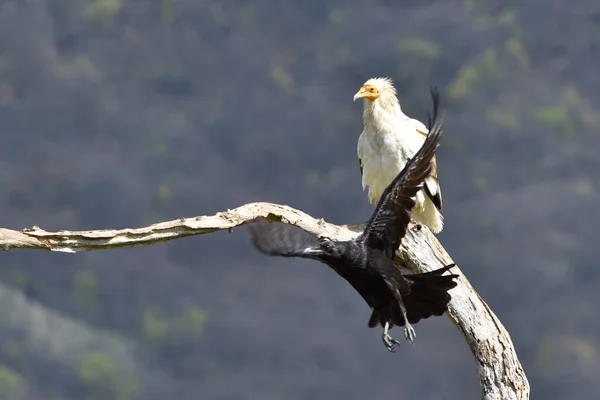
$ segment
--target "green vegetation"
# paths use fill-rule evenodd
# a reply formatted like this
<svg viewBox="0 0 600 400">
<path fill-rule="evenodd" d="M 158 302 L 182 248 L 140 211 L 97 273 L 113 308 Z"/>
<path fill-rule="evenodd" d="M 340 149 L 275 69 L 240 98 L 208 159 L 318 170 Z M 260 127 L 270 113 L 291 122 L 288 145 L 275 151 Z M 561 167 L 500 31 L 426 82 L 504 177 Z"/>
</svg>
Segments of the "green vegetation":
<svg viewBox="0 0 600 400">
<path fill-rule="evenodd" d="M 497 108 L 487 110 L 487 116 L 490 121 L 500 126 L 510 133 L 518 133 L 520 126 L 520 122 L 516 113 L 512 112 L 508 110 Z"/>
<path fill-rule="evenodd" d="M 537 122 L 565 136 L 572 136 L 575 130 L 573 121 L 567 109 L 562 106 L 556 106 L 554 107 L 540 107 L 534 110 L 533 117 Z"/>
<path fill-rule="evenodd" d="M 193 336 L 199 337 L 203 332 L 205 328 L 208 318 L 208 312 L 196 306 L 190 306 L 185 312 L 181 318 L 184 328 L 190 332 Z"/>
<path fill-rule="evenodd" d="M 423 37 L 411 37 L 402 40 L 399 45 L 399 49 L 404 52 L 409 53 L 409 55 L 419 56 L 428 59 L 435 59 L 439 56 L 440 52 L 440 48 L 438 44 L 431 40 Z"/>
<path fill-rule="evenodd" d="M 294 82 L 292 77 L 281 63 L 277 63 L 272 65 L 269 71 L 269 75 L 276 85 L 285 92 L 289 93 L 293 90 L 294 86 Z"/>
<path fill-rule="evenodd" d="M 87 7 L 86 12 L 87 17 L 95 22 L 99 23 L 103 25 L 107 25 L 111 24 L 121 10 L 123 5 L 121 0 L 90 0 Z"/>
<path fill-rule="evenodd" d="M 74 292 L 74 303 L 88 311 L 95 309 L 98 305 L 98 282 L 92 271 L 80 270 L 75 273 Z"/>
<path fill-rule="evenodd" d="M 120 376 L 117 364 L 103 353 L 96 352 L 92 352 L 83 357 L 78 363 L 77 372 L 78 378 L 88 394 L 85 398 L 96 399 L 109 398 L 117 400 L 127 400 L 137 398 L 139 391 L 138 385 L 133 381 L 124 379 Z"/>
<path fill-rule="evenodd" d="M 21 399 L 23 394 L 24 387 L 23 386 L 23 378 L 18 374 L 6 366 L 1 364 L 0 365 L 0 400 L 14 400 Z"/>
<path fill-rule="evenodd" d="M 167 321 L 163 319 L 159 316 L 157 311 L 150 309 L 144 310 L 142 321 L 142 334 L 145 339 L 151 341 L 155 341 L 163 339 L 167 333 L 169 325 Z"/>
</svg>

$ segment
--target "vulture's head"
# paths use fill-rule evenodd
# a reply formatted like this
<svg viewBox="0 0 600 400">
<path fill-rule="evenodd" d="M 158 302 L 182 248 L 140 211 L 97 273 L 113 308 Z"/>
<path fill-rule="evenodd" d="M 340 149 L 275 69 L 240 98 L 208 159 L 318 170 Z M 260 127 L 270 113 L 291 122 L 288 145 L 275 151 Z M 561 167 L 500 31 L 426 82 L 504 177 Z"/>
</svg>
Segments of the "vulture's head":
<svg viewBox="0 0 600 400">
<path fill-rule="evenodd" d="M 383 78 L 371 78 L 364 83 L 358 92 L 354 95 L 353 99 L 354 103 L 357 99 L 362 98 L 371 103 L 379 99 L 386 101 L 395 100 L 396 98 L 396 91 L 390 78 Z"/>
</svg>

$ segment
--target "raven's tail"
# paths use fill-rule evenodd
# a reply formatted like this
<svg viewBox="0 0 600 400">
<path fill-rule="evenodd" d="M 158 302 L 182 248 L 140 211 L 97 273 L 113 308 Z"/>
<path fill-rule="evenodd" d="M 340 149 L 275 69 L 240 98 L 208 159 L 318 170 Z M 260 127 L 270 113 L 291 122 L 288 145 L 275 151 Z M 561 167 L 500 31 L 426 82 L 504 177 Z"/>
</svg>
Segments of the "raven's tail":
<svg viewBox="0 0 600 400">
<path fill-rule="evenodd" d="M 418 274 L 409 274 L 403 275 L 398 270 L 397 280 L 403 280 L 399 283 L 400 287 L 410 286 L 408 293 L 402 296 L 406 310 L 408 319 L 411 324 L 418 322 L 419 320 L 442 315 L 447 309 L 448 304 L 451 299 L 451 295 L 447 292 L 458 285 L 455 279 L 459 276 L 455 274 L 441 275 L 456 265 L 450 264 L 434 271 Z M 399 307 L 395 305 L 391 309 L 392 318 L 391 323 L 397 326 L 404 326 L 405 322 Z M 385 321 L 382 319 L 382 315 L 379 310 L 373 309 L 372 313 L 368 322 L 370 328 L 376 327 L 378 324 L 383 325 Z"/>
<path fill-rule="evenodd" d="M 411 287 L 409 295 L 403 296 L 404 304 L 406 308 L 408 321 L 412 324 L 431 316 L 441 316 L 446 310 L 451 299 L 451 295 L 447 292 L 458 285 L 455 280 L 459 275 L 454 274 L 442 275 L 456 265 L 450 264 L 442 268 L 430 272 L 418 274 L 408 274 L 403 276 Z M 404 322 L 402 317 L 399 322 Z"/>
</svg>

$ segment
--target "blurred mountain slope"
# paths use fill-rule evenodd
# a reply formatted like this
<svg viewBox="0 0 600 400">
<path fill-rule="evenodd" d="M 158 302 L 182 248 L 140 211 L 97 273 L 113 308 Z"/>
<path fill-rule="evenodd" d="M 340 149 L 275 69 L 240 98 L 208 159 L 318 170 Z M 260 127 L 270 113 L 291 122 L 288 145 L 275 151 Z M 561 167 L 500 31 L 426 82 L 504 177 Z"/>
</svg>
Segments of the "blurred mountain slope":
<svg viewBox="0 0 600 400">
<path fill-rule="evenodd" d="M 600 394 L 595 372 L 600 366 L 596 235 L 600 214 L 596 209 L 600 172 L 598 123 L 600 31 L 600 7 L 592 1 L 384 1 L 278 2 L 162 0 L 125 2 L 118 0 L 6 0 L 0 6 L 0 226 L 19 229 L 37 224 L 46 229 L 91 229 L 139 226 L 166 219 L 206 214 L 260 200 L 284 203 L 335 223 L 366 221 L 372 211 L 361 188 L 355 145 L 361 129 L 361 106 L 350 99 L 366 78 L 382 75 L 394 78 L 404 111 L 424 121 L 430 107 L 429 84 L 440 87 L 447 125 L 439 158 L 446 228 L 438 237 L 509 330 L 533 387 L 532 399 L 593 398 Z M 18 251 L 1 254 L 0 279 L 42 305 L 41 315 L 58 312 L 87 328 L 60 334 L 62 340 L 78 343 L 86 335 L 117 335 L 135 346 L 134 360 L 148 370 L 119 391 L 102 391 L 119 386 L 106 355 L 90 365 L 64 367 L 43 354 L 11 353 L 13 346 L 30 348 L 26 338 L 0 330 L 0 379 L 22 383 L 13 398 L 110 399 L 215 398 L 387 398 L 460 399 L 479 396 L 472 356 L 459 333 L 443 317 L 418 325 L 416 346 L 403 346 L 395 356 L 383 351 L 377 331 L 367 329 L 368 308 L 342 280 L 318 264 L 261 257 L 251 247 L 242 229 L 148 247 L 72 255 Z M 73 357 L 76 348 L 59 351 L 63 357 Z"/>
</svg>

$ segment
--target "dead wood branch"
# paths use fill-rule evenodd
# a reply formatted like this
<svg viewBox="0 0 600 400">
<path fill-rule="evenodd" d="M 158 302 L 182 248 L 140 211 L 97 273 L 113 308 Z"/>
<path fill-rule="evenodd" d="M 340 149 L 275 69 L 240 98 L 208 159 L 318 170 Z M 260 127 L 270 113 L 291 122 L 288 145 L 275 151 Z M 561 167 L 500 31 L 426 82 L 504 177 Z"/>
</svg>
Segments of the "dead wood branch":
<svg viewBox="0 0 600 400">
<path fill-rule="evenodd" d="M 340 240 L 352 239 L 360 233 L 361 226 L 337 226 L 312 217 L 301 211 L 285 206 L 268 203 L 250 203 L 235 209 L 218 213 L 212 216 L 204 216 L 174 220 L 136 229 L 47 232 L 37 227 L 18 231 L 0 228 L 0 248 L 7 249 L 25 248 L 67 252 L 75 252 L 147 245 L 193 235 L 205 234 L 221 230 L 228 230 L 245 224 L 258 217 L 263 217 L 300 227 L 321 237 Z M 497 317 L 472 287 L 457 266 L 453 271 L 461 275 L 457 288 L 453 289 L 448 315 L 464 336 L 476 360 L 483 399 L 521 400 L 529 398 L 530 387 L 509 335 Z M 397 253 L 397 263 L 416 272 L 425 272 L 441 267 L 453 261 L 434 236 L 426 228 L 419 231 L 410 229 Z"/>
</svg>

